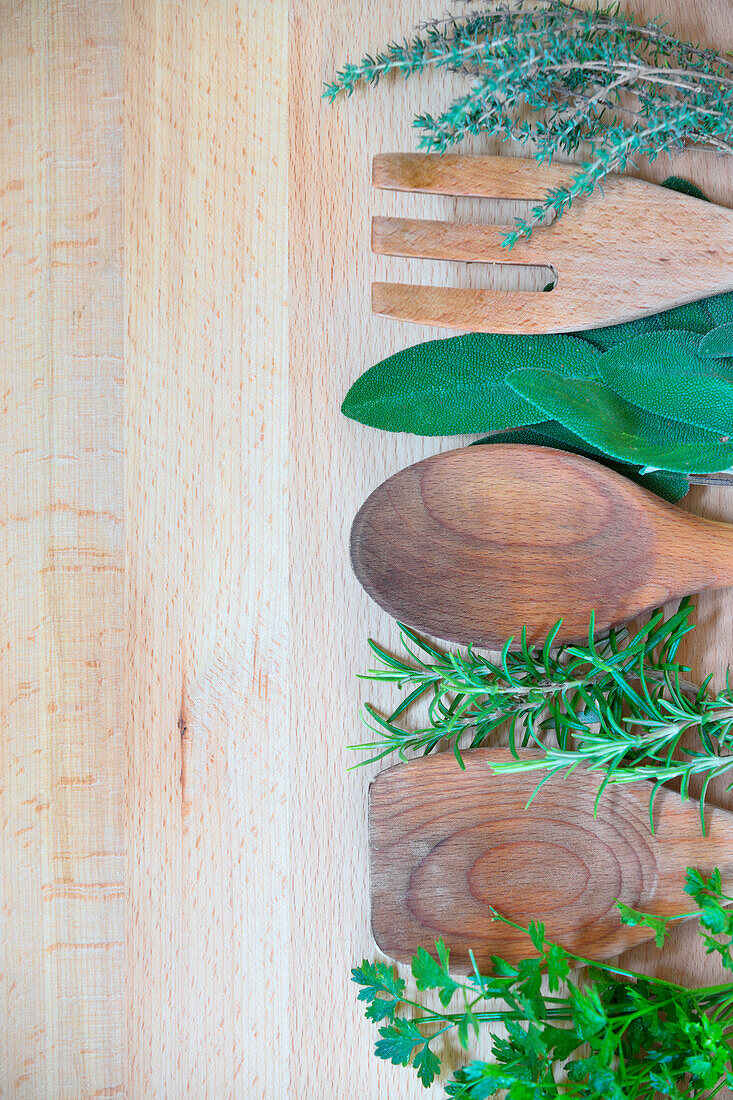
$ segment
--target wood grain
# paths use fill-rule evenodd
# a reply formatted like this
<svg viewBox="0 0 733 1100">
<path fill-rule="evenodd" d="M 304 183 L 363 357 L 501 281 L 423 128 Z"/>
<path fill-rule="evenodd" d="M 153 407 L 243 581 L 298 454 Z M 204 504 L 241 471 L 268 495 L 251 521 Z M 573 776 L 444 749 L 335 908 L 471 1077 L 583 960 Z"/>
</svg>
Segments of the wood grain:
<svg viewBox="0 0 733 1100">
<path fill-rule="evenodd" d="M 599 463 L 555 449 L 512 444 L 461 448 L 422 460 L 390 477 L 372 493 L 359 510 L 350 533 L 351 559 L 355 574 L 369 595 L 397 621 L 443 639 L 499 650 L 512 637 L 517 647 L 525 627 L 529 643 L 541 643 L 560 618 L 557 643 L 587 640 L 593 612 L 598 634 L 669 601 L 705 589 L 733 586 L 733 526 L 691 516 Z"/>
<path fill-rule="evenodd" d="M 123 462 L 121 37 L 118 4 L 106 0 L 72 5 L 28 0 L 3 6 L 0 32 L 3 115 L 0 148 L 0 224 L 2 228 L 2 294 L 0 558 L 2 562 L 0 789 L 2 841 L 0 1096 L 63 1099 L 122 1095 L 123 1016 L 123 735 L 124 599 L 122 519 Z"/>
<path fill-rule="evenodd" d="M 429 0 L 295 0 L 291 24 L 291 164 L 290 221 L 292 418 L 291 508 L 294 527 L 291 574 L 295 752 L 291 764 L 291 792 L 297 814 L 292 843 L 294 874 L 292 941 L 304 953 L 293 976 L 293 1093 L 306 1096 L 331 1095 L 357 1086 L 365 1100 L 439 1098 L 445 1093 L 438 1084 L 426 1092 L 412 1072 L 380 1063 L 373 1056 L 374 1028 L 364 1018 L 348 978 L 348 969 L 363 957 L 380 958 L 369 933 L 366 788 L 380 765 L 345 771 L 362 757 L 343 748 L 364 739 L 357 712 L 365 699 L 389 709 L 396 704 L 397 693 L 355 679 L 370 666 L 366 637 L 397 647 L 395 624 L 361 591 L 348 566 L 348 534 L 357 508 L 377 485 L 406 465 L 462 442 L 379 432 L 339 417 L 339 405 L 350 384 L 370 365 L 403 348 L 451 332 L 372 316 L 368 290 L 373 280 L 503 290 L 509 280 L 482 266 L 372 256 L 369 224 L 374 215 L 497 223 L 504 212 L 498 202 L 374 191 L 370 163 L 376 153 L 415 149 L 412 114 L 443 109 L 459 79 L 445 77 L 389 82 L 330 107 L 320 100 L 322 84 L 343 63 L 405 34 L 415 23 L 440 13 L 446 5 Z M 662 17 L 681 34 L 719 49 L 733 49 L 733 14 L 729 0 L 634 0 L 629 4 L 638 18 Z M 733 597 L 725 591 L 698 597 L 698 630 L 683 652 L 695 676 L 713 670 L 719 678 L 729 662 L 733 635 Z M 669 979 L 712 984 L 720 980 L 720 967 L 702 951 L 691 924 L 674 931 L 672 945 L 661 954 L 653 945 L 635 948 L 624 959 Z M 658 183 L 672 172 L 692 179 L 717 203 L 733 207 L 733 165 L 713 155 L 692 152 L 639 167 L 639 174 Z M 733 497 L 727 489 L 693 489 L 688 508 L 715 519 L 733 520 Z M 511 286 L 529 290 L 535 275 L 514 270 Z M 498 146 L 477 140 L 461 151 L 494 154 Z M 732 802 L 719 786 L 712 797 L 723 806 Z M 448 1050 L 449 1064 L 464 1059 Z"/>
<path fill-rule="evenodd" d="M 287 792 L 286 532 L 285 491 L 287 405 L 285 333 L 286 191 L 286 19 L 284 3 L 152 4 L 131 2 L 126 11 L 127 453 L 126 532 L 128 672 L 126 881 L 129 899 L 125 960 L 126 1026 L 125 1096 L 137 1098 L 276 1097 L 288 1095 Z"/>
<path fill-rule="evenodd" d="M 361 592 L 347 565 L 348 528 L 359 504 L 389 473 L 445 447 L 445 441 L 386 436 L 339 417 L 340 399 L 359 372 L 389 353 L 441 333 L 373 317 L 368 294 L 372 279 L 491 289 L 537 287 L 537 272 L 371 257 L 368 232 L 371 215 L 499 222 L 500 203 L 373 192 L 369 173 L 373 153 L 409 148 L 412 113 L 445 101 L 453 76 L 384 87 L 331 108 L 320 100 L 322 83 L 345 58 L 378 47 L 436 12 L 435 0 L 293 0 L 288 32 L 284 0 L 166 4 L 129 0 L 9 0 L 1 6 L 3 324 L 3 577 L 1 782 L 3 899 L 0 907 L 3 1007 L 0 1095 L 27 1098 L 329 1097 L 357 1091 L 365 1100 L 429 1098 L 412 1073 L 379 1062 L 348 975 L 351 965 L 376 951 L 369 932 L 367 790 L 374 768 L 349 773 L 345 744 L 357 741 L 367 634 L 394 644 L 394 625 Z M 635 14 L 667 18 L 680 33 L 723 49 L 733 45 L 730 3 L 637 0 Z M 718 595 L 700 599 L 701 630 L 687 652 L 694 673 L 726 667 L 733 621 L 733 599 Z M 717 982 L 719 971 L 688 927 L 676 933 L 677 950 L 634 949 L 632 962 L 678 980 Z M 695 180 L 717 203 L 733 205 L 732 165 L 701 153 L 640 169 L 657 182 L 672 170 Z M 719 519 L 733 519 L 729 490 L 695 492 L 691 507 Z M 286 144 L 290 116 L 290 303 L 286 312 Z M 288 636 L 286 493 L 289 479 L 292 517 L 291 628 Z M 491 154 L 497 147 L 476 140 L 466 151 Z M 284 327 L 290 314 L 290 376 Z"/>
<path fill-rule="evenodd" d="M 382 771 L 370 787 L 371 920 L 376 943 L 389 956 L 408 963 L 421 945 L 430 948 L 440 936 L 450 949 L 452 965 L 467 972 L 472 969 L 471 951 L 482 973 L 491 972 L 491 955 L 514 961 L 536 954 L 526 935 L 493 919 L 492 905 L 510 920 L 526 925 L 530 918 L 545 923 L 547 938 L 584 958 L 604 959 L 654 937 L 650 928 L 622 925 L 615 903 L 617 898 L 639 910 L 666 917 L 695 910 L 684 888 L 688 865 L 709 875 L 717 865 L 724 877 L 733 873 L 733 814 L 711 808 L 706 817 L 706 836 L 701 833 L 698 805 L 664 789 L 654 803 L 655 834 L 649 829 L 649 801 L 654 787 L 645 782 L 607 788 L 596 806 L 601 777 L 587 770 L 573 772 L 571 800 L 561 779 L 544 785 L 527 809 L 542 773 L 493 774 L 491 764 L 512 761 L 510 750 L 475 750 L 463 752 L 463 768 L 451 753 L 441 753 Z"/>
<path fill-rule="evenodd" d="M 433 155 L 416 153 L 376 153 L 372 163 L 372 184 L 382 189 L 470 197 L 496 198 L 537 202 L 541 197 L 543 189 L 565 185 L 571 182 L 575 171 L 573 167 L 560 164 L 538 166 L 536 161 L 518 157 L 473 157 L 456 154 Z"/>
</svg>

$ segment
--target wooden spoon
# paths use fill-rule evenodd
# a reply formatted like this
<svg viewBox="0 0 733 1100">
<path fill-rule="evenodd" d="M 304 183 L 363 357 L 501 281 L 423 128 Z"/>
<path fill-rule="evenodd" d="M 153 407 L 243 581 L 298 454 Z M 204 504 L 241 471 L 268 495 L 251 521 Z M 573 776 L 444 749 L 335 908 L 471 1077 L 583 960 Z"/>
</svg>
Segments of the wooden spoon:
<svg viewBox="0 0 733 1100">
<path fill-rule="evenodd" d="M 616 473 L 588 459 L 549 448 L 499 444 L 444 452 L 402 470 L 375 490 L 357 513 L 351 532 L 351 558 L 355 574 L 370 596 L 392 616 L 415 628 L 446 639 L 498 649 L 510 636 L 518 640 L 524 625 L 530 642 L 540 642 L 558 619 L 564 620 L 557 641 L 580 640 L 588 635 L 591 610 L 598 631 L 625 622 L 644 611 L 686 594 L 733 584 L 733 527 L 685 513 Z"/>
<path fill-rule="evenodd" d="M 537 954 L 526 936 L 492 918 L 490 906 L 516 922 L 544 921 L 548 938 L 585 958 L 605 959 L 653 937 L 647 927 L 628 927 L 621 923 L 613 899 L 664 917 L 695 910 L 694 901 L 682 890 L 688 865 L 709 875 L 717 865 L 724 877 L 733 872 L 733 814 L 714 808 L 706 811 L 706 835 L 702 836 L 698 805 L 662 788 L 654 803 L 655 833 L 650 832 L 648 808 L 651 785 L 645 781 L 606 788 L 594 818 L 594 803 L 602 776 L 578 768 L 569 781 L 553 779 L 541 789 L 529 809 L 525 807 L 543 772 L 494 775 L 488 762 L 512 759 L 508 751 L 476 749 L 464 753 L 465 772 L 450 753 L 442 753 L 390 768 L 377 776 L 370 788 L 370 838 L 372 930 L 380 950 L 400 961 L 408 961 L 420 945 L 432 950 L 436 937 L 444 937 L 456 969 L 469 969 L 471 949 L 481 970 L 489 970 L 491 954 L 514 960 Z"/>
</svg>

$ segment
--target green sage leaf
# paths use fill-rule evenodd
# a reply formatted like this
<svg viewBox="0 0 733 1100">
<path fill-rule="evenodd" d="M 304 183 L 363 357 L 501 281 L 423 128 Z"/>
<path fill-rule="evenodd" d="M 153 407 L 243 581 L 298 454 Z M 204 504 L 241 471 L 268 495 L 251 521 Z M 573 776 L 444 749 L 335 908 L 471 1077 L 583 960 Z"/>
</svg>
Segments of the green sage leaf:
<svg viewBox="0 0 733 1100">
<path fill-rule="evenodd" d="M 619 344 L 623 344 L 636 336 L 659 330 L 657 315 L 651 315 L 630 322 L 598 329 L 585 330 L 577 334 L 600 350 L 604 351 Z"/>
<path fill-rule="evenodd" d="M 698 354 L 703 357 L 716 359 L 725 358 L 733 358 L 733 320 L 717 327 L 705 335 L 699 345 Z"/>
<path fill-rule="evenodd" d="M 657 331 L 672 330 L 681 330 L 703 334 L 709 331 L 715 323 L 707 307 L 707 298 L 679 306 L 655 315 L 658 322 Z"/>
<path fill-rule="evenodd" d="M 633 321 L 613 326 L 580 332 L 576 335 L 588 341 L 601 350 L 605 350 L 623 344 L 636 337 L 656 332 L 673 331 L 685 331 L 702 335 L 707 333 L 715 326 L 716 322 L 707 305 L 716 299 L 704 299 L 656 314 L 637 319 Z"/>
<path fill-rule="evenodd" d="M 711 297 L 705 300 L 708 310 L 716 325 L 721 325 L 733 322 L 733 293 L 730 292 Z"/>
<path fill-rule="evenodd" d="M 709 202 L 710 200 L 706 194 L 695 184 L 683 178 L 672 175 L 662 181 L 661 186 L 674 191 Z"/>
<path fill-rule="evenodd" d="M 507 375 L 507 384 L 549 417 L 556 419 L 586 440 L 615 458 L 645 467 L 682 472 L 707 472 L 728 469 L 733 463 L 733 440 L 675 421 L 655 416 L 623 400 L 604 383 L 590 379 L 578 380 L 563 377 L 553 370 L 515 370 Z"/>
<path fill-rule="evenodd" d="M 733 372 L 726 377 L 724 369 L 718 360 L 705 360 L 697 354 L 699 339 L 690 333 L 667 332 L 640 337 L 603 354 L 599 364 L 600 377 L 622 398 L 648 412 L 712 431 L 733 435 Z"/>
<path fill-rule="evenodd" d="M 597 351 L 584 341 L 570 336 L 525 336 L 470 334 L 413 346 L 386 359 L 366 371 L 351 387 L 341 407 L 345 415 L 364 424 L 392 431 L 405 431 L 420 435 L 446 435 L 484 431 L 533 423 L 539 418 L 535 408 L 503 383 L 507 371 L 520 367 L 549 368 L 569 377 L 592 377 L 596 372 Z"/>
</svg>

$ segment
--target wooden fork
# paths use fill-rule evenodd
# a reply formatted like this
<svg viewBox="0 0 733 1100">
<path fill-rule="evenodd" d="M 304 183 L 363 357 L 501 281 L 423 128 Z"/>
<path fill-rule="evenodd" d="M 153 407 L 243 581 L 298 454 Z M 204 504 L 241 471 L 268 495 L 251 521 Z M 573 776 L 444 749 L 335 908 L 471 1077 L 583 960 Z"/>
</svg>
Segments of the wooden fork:
<svg viewBox="0 0 733 1100">
<path fill-rule="evenodd" d="M 593 195 L 577 200 L 561 217 L 509 251 L 500 244 L 507 227 L 380 217 L 372 219 L 372 248 L 375 253 L 420 258 L 550 267 L 557 278 L 552 292 L 502 292 L 392 283 L 373 283 L 373 312 L 396 319 L 463 330 L 502 333 L 557 333 L 621 323 L 715 294 L 733 290 L 733 211 L 627 176 L 612 176 Z M 384 189 L 538 202 L 542 194 L 571 180 L 575 169 L 564 165 L 542 166 L 529 159 L 411 154 L 382 154 L 373 159 L 373 184 Z"/>
</svg>

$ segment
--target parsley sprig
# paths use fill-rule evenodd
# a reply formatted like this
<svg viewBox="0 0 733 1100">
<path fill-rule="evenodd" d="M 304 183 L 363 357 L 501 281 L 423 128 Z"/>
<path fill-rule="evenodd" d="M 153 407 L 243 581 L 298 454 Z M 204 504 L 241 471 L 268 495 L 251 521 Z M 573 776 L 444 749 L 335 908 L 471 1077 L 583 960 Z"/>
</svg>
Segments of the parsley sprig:
<svg viewBox="0 0 733 1100">
<path fill-rule="evenodd" d="M 463 980 L 449 972 L 449 951 L 440 939 L 435 946 L 436 958 L 422 947 L 412 960 L 412 972 L 418 991 L 436 991 L 440 1009 L 432 1009 L 406 996 L 406 983 L 388 964 L 365 961 L 351 972 L 369 1019 L 380 1026 L 375 1055 L 396 1065 L 412 1065 L 425 1087 L 430 1086 L 442 1069 L 436 1039 L 448 1032 L 455 1033 L 463 1050 L 482 1033 L 482 1024 L 504 1024 L 505 1035 L 491 1035 L 491 1061 L 475 1060 L 458 1069 L 446 1086 L 446 1096 L 470 1100 L 484 1100 L 506 1090 L 507 1100 L 543 1100 L 561 1096 L 623 1100 L 651 1100 L 658 1092 L 678 1100 L 709 1100 L 726 1085 L 732 1086 L 733 983 L 695 989 L 614 966 L 584 959 L 547 940 L 542 924 L 531 923 L 526 928 L 495 912 L 496 918 L 524 932 L 539 957 L 526 959 L 515 965 L 493 957 L 493 973 L 486 977 L 475 970 Z M 700 933 L 708 951 L 718 953 L 725 969 L 732 970 L 733 915 L 717 869 L 708 880 L 690 867 L 685 888 L 699 905 Z M 661 945 L 671 923 L 683 917 L 664 919 L 643 914 L 620 904 L 622 921 L 649 924 Z M 572 963 L 586 966 L 582 985 L 569 981 Z"/>
<path fill-rule="evenodd" d="M 552 648 L 560 623 L 555 624 L 541 647 L 530 647 L 523 633 L 519 650 L 510 651 L 510 638 L 497 661 L 474 650 L 443 652 L 401 625 L 401 637 L 407 661 L 369 641 L 379 664 L 362 677 L 411 690 L 386 718 L 367 703 L 365 719 L 375 739 L 351 747 L 370 753 L 367 763 L 394 753 L 404 760 L 411 751 L 426 753 L 450 745 L 460 762 L 462 746 L 478 747 L 488 742 L 496 727 L 509 723 L 510 746 L 516 759 L 492 766 L 496 772 L 538 771 L 544 773 L 536 789 L 553 776 L 568 777 L 579 764 L 604 773 L 598 798 L 609 784 L 650 780 L 654 784 L 650 797 L 650 819 L 653 830 L 653 800 L 661 784 L 679 779 L 682 798 L 687 798 L 693 777 L 702 777 L 701 822 L 704 831 L 704 798 L 709 782 L 720 775 L 733 774 L 733 691 L 729 679 L 720 694 L 710 693 L 710 676 L 697 686 L 685 678 L 690 671 L 675 658 L 680 641 L 694 627 L 690 620 L 692 607 L 686 599 L 669 619 L 658 611 L 638 632 L 612 631 L 606 639 L 595 640 L 592 619 L 587 644 Z M 427 724 L 414 728 L 405 724 L 405 711 L 425 695 L 429 698 Z M 540 750 L 541 755 L 520 757 L 518 747 Z"/>
</svg>

